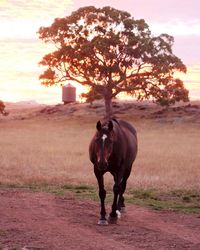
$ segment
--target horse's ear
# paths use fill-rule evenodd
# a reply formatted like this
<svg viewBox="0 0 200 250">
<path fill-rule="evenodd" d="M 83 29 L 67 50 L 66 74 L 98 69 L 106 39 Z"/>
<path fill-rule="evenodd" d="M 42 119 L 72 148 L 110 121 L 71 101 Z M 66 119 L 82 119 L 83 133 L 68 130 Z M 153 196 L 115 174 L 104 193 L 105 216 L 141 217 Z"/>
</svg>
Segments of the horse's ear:
<svg viewBox="0 0 200 250">
<path fill-rule="evenodd" d="M 113 129 L 113 122 L 111 121 L 109 121 L 108 126 L 109 131 L 112 131 Z"/>
<path fill-rule="evenodd" d="M 99 120 L 96 125 L 97 130 L 100 131 L 102 127 L 101 122 Z"/>
</svg>

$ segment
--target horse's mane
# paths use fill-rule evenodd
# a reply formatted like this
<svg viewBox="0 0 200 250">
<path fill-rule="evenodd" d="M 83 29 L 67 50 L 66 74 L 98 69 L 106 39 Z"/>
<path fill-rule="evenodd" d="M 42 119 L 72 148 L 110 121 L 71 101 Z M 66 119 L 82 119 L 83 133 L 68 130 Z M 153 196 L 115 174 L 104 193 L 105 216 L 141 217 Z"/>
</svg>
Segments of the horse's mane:
<svg viewBox="0 0 200 250">
<path fill-rule="evenodd" d="M 119 121 L 115 118 L 110 119 L 114 121 L 119 125 L 120 127 Z"/>
</svg>

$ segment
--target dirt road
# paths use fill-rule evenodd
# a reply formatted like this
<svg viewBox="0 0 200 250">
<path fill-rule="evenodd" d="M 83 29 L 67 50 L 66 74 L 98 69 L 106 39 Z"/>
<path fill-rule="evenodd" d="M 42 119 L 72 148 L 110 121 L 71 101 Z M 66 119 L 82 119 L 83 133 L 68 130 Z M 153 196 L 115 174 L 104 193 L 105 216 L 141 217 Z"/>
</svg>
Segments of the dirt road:
<svg viewBox="0 0 200 250">
<path fill-rule="evenodd" d="M 128 250 L 139 249 L 181 249 L 193 249 L 197 250 L 200 249 L 200 217 L 197 215 L 190 215 L 179 213 L 154 211 L 131 205 L 127 205 L 127 213 L 122 216 L 117 225 L 99 226 L 97 224 L 99 211 L 99 207 L 98 203 L 84 200 L 77 200 L 71 193 L 61 197 L 52 194 L 39 192 L 36 193 L 24 190 L 0 189 L 0 249 L 30 249 L 34 250 L 38 249 L 77 249 L 86 250 L 93 249 L 113 249 L 117 250 L 122 249 Z"/>
</svg>

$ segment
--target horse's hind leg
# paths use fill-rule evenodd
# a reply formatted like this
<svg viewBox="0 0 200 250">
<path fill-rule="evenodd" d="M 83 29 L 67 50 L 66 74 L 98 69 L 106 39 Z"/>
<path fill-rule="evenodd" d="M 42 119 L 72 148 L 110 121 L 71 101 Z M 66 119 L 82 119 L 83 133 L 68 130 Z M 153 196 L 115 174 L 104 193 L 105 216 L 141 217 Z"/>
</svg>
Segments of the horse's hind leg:
<svg viewBox="0 0 200 250">
<path fill-rule="evenodd" d="M 130 171 L 128 171 L 124 176 L 124 177 L 121 184 L 121 190 L 120 190 L 121 192 L 119 194 L 118 206 L 118 210 L 123 213 L 124 211 L 125 213 L 125 208 L 124 197 L 123 195 L 126 189 L 127 180 L 130 175 Z"/>
<path fill-rule="evenodd" d="M 122 184 L 121 185 L 121 191 L 119 195 L 118 204 L 118 210 L 123 213 L 124 211 L 125 213 L 125 208 L 124 197 L 123 195 L 125 191 L 126 187 L 127 180 L 123 180 Z"/>
</svg>

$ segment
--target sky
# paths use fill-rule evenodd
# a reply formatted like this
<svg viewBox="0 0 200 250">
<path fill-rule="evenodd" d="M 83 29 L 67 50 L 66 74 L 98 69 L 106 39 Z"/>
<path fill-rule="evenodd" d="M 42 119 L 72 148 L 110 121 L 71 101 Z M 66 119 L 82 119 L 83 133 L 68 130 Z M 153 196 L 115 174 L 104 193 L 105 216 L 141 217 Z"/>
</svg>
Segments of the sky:
<svg viewBox="0 0 200 250">
<path fill-rule="evenodd" d="M 191 99 L 200 99 L 200 16 L 199 12 L 200 6 L 200 0 L 194 0 L 187 1 L 177 0 L 170 0 L 166 1 L 154 0 L 125 0 L 121 1 L 117 0 L 81 0 L 66 0 L 58 2 L 54 0 L 0 0 L 0 100 L 17 102 L 18 101 L 35 101 L 48 104 L 61 103 L 61 87 L 48 88 L 41 85 L 39 81 L 39 76 L 44 69 L 37 64 L 43 56 L 49 52 L 49 46 L 38 39 L 37 31 L 42 26 L 50 26 L 56 17 L 62 17 L 70 15 L 72 11 L 84 6 L 94 6 L 98 7 L 109 6 L 122 10 L 128 11 L 135 19 L 139 19 L 143 18 L 148 24 L 153 35 L 157 35 L 164 33 L 174 36 L 175 42 L 174 41 L 173 51 L 176 56 L 180 57 L 187 67 L 188 71 L 186 75 L 181 75 L 181 79 L 184 80 L 185 87 L 189 89 Z M 77 86 L 77 96 L 84 90 L 81 86 Z"/>
</svg>

